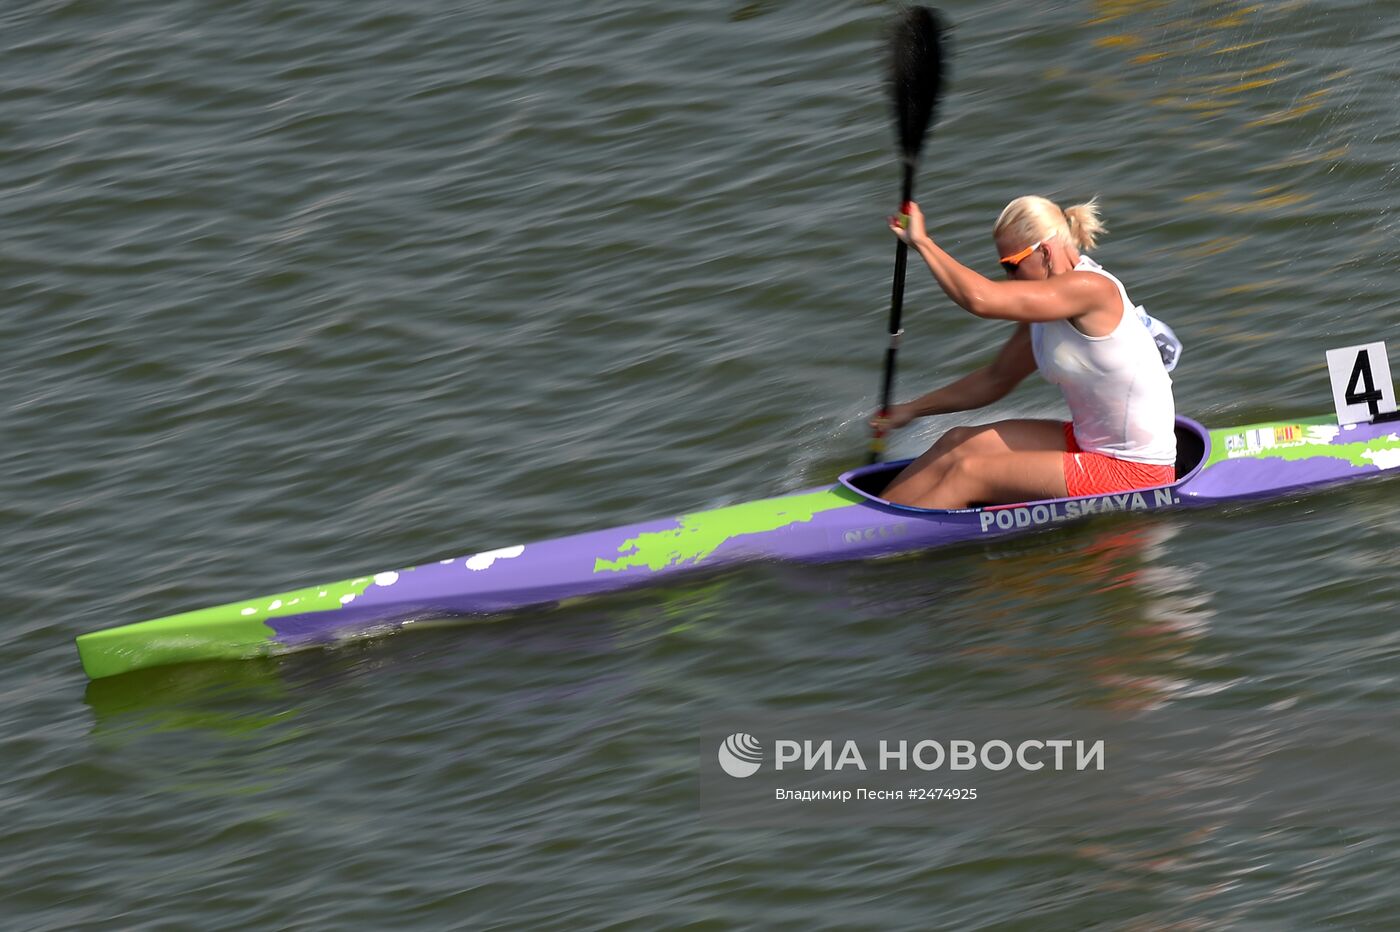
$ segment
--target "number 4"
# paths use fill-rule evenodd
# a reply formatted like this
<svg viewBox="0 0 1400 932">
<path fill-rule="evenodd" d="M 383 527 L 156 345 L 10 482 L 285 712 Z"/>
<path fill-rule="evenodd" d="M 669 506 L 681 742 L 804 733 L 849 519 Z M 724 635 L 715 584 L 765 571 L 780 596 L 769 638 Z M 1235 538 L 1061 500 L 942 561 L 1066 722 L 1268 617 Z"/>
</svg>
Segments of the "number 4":
<svg viewBox="0 0 1400 932">
<path fill-rule="evenodd" d="M 1344 425 L 1395 419 L 1396 401 L 1385 344 L 1380 342 L 1364 344 L 1328 350 L 1326 354 L 1334 401 L 1339 424 Z"/>
<path fill-rule="evenodd" d="M 1372 417 L 1379 413 L 1379 403 L 1384 397 L 1384 393 L 1375 387 L 1375 383 L 1371 368 L 1369 349 L 1362 349 L 1358 355 L 1345 392 L 1345 400 L 1349 405 L 1366 404 Z M 1357 392 L 1358 381 L 1364 385 L 1365 392 Z"/>
</svg>

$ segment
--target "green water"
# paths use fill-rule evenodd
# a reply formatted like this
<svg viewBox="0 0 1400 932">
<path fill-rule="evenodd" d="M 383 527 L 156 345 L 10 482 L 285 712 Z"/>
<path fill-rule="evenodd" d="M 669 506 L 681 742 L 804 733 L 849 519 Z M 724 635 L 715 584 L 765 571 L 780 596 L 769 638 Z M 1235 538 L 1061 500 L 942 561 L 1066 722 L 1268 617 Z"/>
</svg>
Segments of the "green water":
<svg viewBox="0 0 1400 932">
<path fill-rule="evenodd" d="M 741 707 L 809 714 L 998 707 L 1393 709 L 1400 698 L 1398 484 L 1376 483 L 1271 505 L 1089 524 L 1011 545 L 819 570 L 758 566 L 482 625 L 441 627 L 269 661 L 178 666 L 87 684 L 71 641 L 81 632 L 356 574 L 807 488 L 860 460 L 879 375 L 893 246 L 884 224 L 899 181 L 878 63 L 886 3 L 560 4 L 52 2 L 0 9 L 0 609 L 0 760 L 0 892 L 7 928 L 766 927 L 1382 927 L 1398 912 L 1394 830 L 1224 827 L 1118 832 L 932 828 L 718 829 L 696 804 L 699 722 Z M 944 7 L 957 28 L 950 90 L 919 175 L 920 200 L 941 243 L 985 273 L 996 271 L 989 225 L 1012 195 L 1100 196 L 1111 233 L 1095 255 L 1187 343 L 1175 380 L 1179 410 L 1213 426 L 1327 412 L 1326 348 L 1400 337 L 1394 308 L 1400 23 L 1385 4 L 1098 2 L 1046 5 L 961 2 Z M 968 370 L 1006 331 L 951 308 L 923 273 L 911 275 L 899 382 L 906 397 Z M 992 416 L 1056 416 L 1063 408 L 1048 385 L 1027 383 Z M 914 454 L 963 415 L 903 431 L 894 452 Z"/>
</svg>

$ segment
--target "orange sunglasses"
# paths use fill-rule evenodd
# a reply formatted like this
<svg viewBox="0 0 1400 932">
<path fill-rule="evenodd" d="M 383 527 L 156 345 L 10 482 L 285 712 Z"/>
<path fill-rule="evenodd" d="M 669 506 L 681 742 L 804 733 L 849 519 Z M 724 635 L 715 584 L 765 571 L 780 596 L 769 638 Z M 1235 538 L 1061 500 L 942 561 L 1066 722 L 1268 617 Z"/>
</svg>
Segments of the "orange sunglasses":
<svg viewBox="0 0 1400 932">
<path fill-rule="evenodd" d="M 1003 257 L 999 260 L 1002 267 L 1008 276 L 1014 274 L 1019 266 L 1023 262 L 1046 242 L 1055 237 L 1059 231 L 1054 231 L 1050 235 L 1011 255 Z"/>
</svg>

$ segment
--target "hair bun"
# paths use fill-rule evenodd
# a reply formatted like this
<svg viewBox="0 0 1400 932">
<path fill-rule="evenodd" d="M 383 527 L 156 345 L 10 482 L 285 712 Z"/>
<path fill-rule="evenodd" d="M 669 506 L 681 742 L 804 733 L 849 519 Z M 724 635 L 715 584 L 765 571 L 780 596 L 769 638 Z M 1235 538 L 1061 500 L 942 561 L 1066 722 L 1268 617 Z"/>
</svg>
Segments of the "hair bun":
<svg viewBox="0 0 1400 932">
<path fill-rule="evenodd" d="M 1078 248 L 1088 250 L 1095 246 L 1098 236 L 1106 232 L 1106 228 L 1100 217 L 1097 196 L 1086 203 L 1075 205 L 1065 210 L 1064 213 L 1071 239 Z"/>
</svg>

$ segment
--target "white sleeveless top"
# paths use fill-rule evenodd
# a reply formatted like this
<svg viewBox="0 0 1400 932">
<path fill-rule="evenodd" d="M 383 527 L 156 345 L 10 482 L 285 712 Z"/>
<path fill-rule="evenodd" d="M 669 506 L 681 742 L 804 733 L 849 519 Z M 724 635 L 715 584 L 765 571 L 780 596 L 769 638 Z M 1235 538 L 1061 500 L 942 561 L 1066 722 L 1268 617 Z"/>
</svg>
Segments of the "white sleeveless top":
<svg viewBox="0 0 1400 932">
<path fill-rule="evenodd" d="M 1122 319 L 1111 334 L 1101 337 L 1086 336 L 1067 319 L 1031 324 L 1032 347 L 1037 365 L 1045 379 L 1060 387 L 1071 413 L 1076 442 L 1084 450 L 1136 462 L 1168 466 L 1176 461 L 1175 412 L 1170 379 L 1157 346 L 1120 281 L 1087 256 L 1083 256 L 1074 269 L 1102 275 L 1115 283 L 1123 302 Z"/>
</svg>

